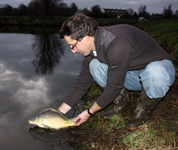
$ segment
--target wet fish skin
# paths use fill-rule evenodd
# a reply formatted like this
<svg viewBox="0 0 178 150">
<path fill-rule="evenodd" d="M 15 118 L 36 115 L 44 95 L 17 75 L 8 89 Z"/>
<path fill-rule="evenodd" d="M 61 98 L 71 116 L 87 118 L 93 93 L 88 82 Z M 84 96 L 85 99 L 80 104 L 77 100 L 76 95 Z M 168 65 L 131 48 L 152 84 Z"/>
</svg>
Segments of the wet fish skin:
<svg viewBox="0 0 178 150">
<path fill-rule="evenodd" d="M 74 119 L 75 118 L 70 119 L 66 118 L 62 113 L 57 110 L 50 108 L 48 108 L 42 111 L 35 117 L 28 121 L 30 123 L 28 124 L 33 124 L 39 126 L 39 127 L 44 128 L 57 129 L 57 130 L 61 128 L 67 128 L 65 127 L 73 126 L 75 124 Z"/>
</svg>

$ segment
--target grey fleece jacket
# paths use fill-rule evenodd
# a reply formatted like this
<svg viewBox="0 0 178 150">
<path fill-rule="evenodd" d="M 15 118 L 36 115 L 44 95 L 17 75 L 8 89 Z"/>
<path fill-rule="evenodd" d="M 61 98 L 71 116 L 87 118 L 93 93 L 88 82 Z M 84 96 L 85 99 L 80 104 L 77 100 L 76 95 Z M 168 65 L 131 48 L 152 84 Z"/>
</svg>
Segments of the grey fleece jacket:
<svg viewBox="0 0 178 150">
<path fill-rule="evenodd" d="M 137 28 L 133 26 L 129 25 L 121 24 L 123 25 L 117 25 L 106 27 L 99 27 L 95 34 L 95 41 L 94 41 L 96 49 L 97 57 L 95 57 L 92 52 L 90 55 L 84 57 L 80 74 L 75 85 L 68 94 L 64 102 L 70 106 L 74 107 L 87 91 L 90 86 L 92 79 L 89 69 L 89 63 L 93 58 L 97 58 L 100 62 L 108 65 L 107 84 L 103 93 L 98 97 L 96 101 L 99 106 L 103 108 L 107 106 L 117 97 L 124 85 L 125 78 L 127 71 L 134 70 L 140 70 L 145 68 L 147 64 L 151 62 L 166 59 L 174 61 L 173 57 L 167 54 L 165 50 L 157 44 L 155 40 L 151 38 L 148 34 Z"/>
</svg>

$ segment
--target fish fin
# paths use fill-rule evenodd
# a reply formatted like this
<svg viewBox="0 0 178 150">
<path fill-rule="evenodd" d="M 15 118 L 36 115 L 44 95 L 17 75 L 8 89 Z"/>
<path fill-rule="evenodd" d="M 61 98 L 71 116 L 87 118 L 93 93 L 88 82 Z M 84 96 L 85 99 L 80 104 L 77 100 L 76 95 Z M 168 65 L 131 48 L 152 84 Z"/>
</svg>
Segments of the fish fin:
<svg viewBox="0 0 178 150">
<path fill-rule="evenodd" d="M 43 126 L 44 127 L 42 128 L 51 129 L 49 126 L 42 124 Z"/>
<path fill-rule="evenodd" d="M 42 112 L 50 111 L 58 113 L 63 116 L 67 119 L 62 112 L 59 111 L 55 109 L 51 108 L 47 108 L 43 110 L 38 114 L 44 113 Z"/>
<path fill-rule="evenodd" d="M 75 118 L 71 118 L 73 119 L 69 119 L 66 121 L 69 125 L 70 123 L 70 126 L 72 126 L 76 124 L 77 122 L 74 121 Z"/>
<path fill-rule="evenodd" d="M 41 111 L 40 111 L 39 115 L 40 114 L 42 113 L 50 110 L 51 111 L 53 111 L 53 108 L 47 108 Z"/>
</svg>

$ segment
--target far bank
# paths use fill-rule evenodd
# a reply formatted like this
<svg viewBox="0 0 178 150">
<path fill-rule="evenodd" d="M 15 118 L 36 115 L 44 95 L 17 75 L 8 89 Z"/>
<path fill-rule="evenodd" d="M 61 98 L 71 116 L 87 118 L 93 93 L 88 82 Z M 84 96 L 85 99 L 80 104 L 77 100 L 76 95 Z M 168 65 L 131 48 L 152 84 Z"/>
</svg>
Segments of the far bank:
<svg viewBox="0 0 178 150">
<path fill-rule="evenodd" d="M 8 25 L 9 26 L 58 26 L 62 25 L 62 23 L 69 17 L 53 16 L 0 16 L 0 26 L 4 26 Z M 106 25 L 120 24 L 122 23 L 126 24 L 130 24 L 134 25 L 137 21 L 138 20 L 130 19 L 124 19 L 106 18 L 95 18 L 101 26 Z"/>
</svg>

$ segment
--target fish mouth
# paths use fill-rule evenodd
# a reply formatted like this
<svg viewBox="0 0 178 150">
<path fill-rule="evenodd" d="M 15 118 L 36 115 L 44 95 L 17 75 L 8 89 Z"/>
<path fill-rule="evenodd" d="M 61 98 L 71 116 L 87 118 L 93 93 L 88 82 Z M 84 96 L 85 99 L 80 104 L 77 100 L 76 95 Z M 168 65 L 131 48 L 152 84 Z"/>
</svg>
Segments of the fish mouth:
<svg viewBox="0 0 178 150">
<path fill-rule="evenodd" d="M 29 124 L 31 124 L 33 123 L 29 120 L 28 119 Z"/>
</svg>

